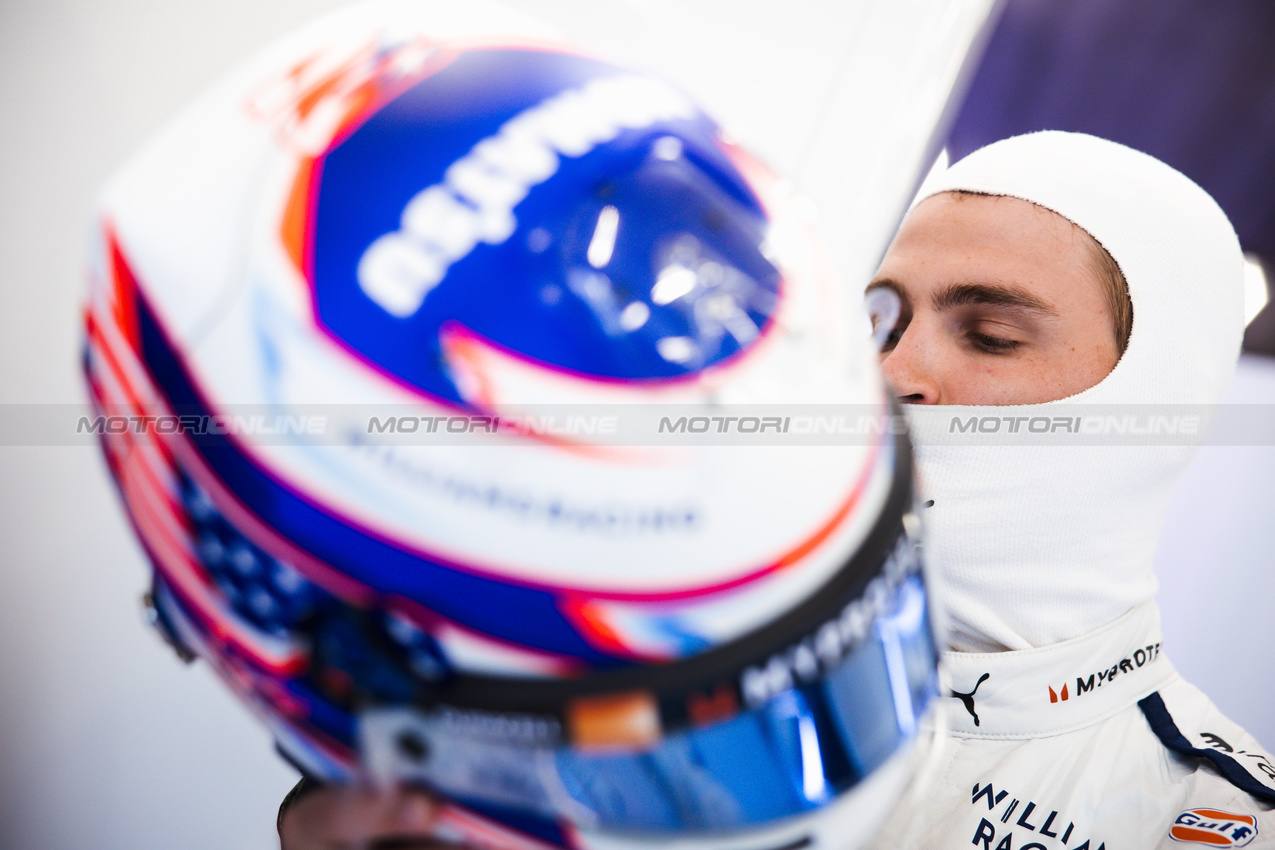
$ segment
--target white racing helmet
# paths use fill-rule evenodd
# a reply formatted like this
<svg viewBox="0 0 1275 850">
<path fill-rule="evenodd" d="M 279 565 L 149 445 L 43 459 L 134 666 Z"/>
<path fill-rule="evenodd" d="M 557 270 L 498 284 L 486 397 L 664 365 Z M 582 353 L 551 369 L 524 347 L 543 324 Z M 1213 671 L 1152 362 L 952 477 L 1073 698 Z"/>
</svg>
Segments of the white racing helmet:
<svg viewBox="0 0 1275 850">
<path fill-rule="evenodd" d="M 478 3 L 359 6 L 313 25 L 260 56 L 185 113 L 122 171 L 105 193 L 87 324 L 86 372 L 109 466 L 153 568 L 152 619 L 181 655 L 204 658 L 262 716 L 288 759 L 317 781 L 418 782 L 447 800 L 439 838 L 506 847 L 850 847 L 867 837 L 913 774 L 922 722 L 937 700 L 936 643 L 923 571 L 915 552 L 910 449 L 896 428 L 867 428 L 867 437 L 803 439 L 799 404 L 843 405 L 879 423 L 893 421 L 869 343 L 828 282 L 798 203 L 675 87 L 544 39 L 534 26 Z"/>
</svg>

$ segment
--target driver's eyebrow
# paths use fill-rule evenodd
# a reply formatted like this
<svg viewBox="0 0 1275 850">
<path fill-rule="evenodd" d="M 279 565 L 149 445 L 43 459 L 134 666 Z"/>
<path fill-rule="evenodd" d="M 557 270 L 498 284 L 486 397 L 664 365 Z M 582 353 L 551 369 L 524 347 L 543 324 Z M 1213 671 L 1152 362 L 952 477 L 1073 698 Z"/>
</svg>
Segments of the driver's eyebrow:
<svg viewBox="0 0 1275 850">
<path fill-rule="evenodd" d="M 1056 317 L 1057 311 L 1044 301 L 1031 293 L 1016 287 L 991 283 L 962 283 L 948 285 L 937 291 L 932 300 L 932 307 L 939 312 L 962 306 L 983 305 L 1007 307 Z"/>
</svg>

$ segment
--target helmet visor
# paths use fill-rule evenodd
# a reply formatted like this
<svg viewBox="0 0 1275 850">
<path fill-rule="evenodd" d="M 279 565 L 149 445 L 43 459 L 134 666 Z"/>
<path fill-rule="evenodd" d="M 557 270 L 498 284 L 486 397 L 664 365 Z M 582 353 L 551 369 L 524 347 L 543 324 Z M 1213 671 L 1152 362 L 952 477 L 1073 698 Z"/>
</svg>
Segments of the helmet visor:
<svg viewBox="0 0 1275 850">
<path fill-rule="evenodd" d="M 367 764 L 377 780 L 420 782 L 461 803 L 528 813 L 591 830 L 645 834 L 723 831 L 756 826 L 820 808 L 855 786 L 915 736 L 921 718 L 937 693 L 937 657 L 922 579 L 913 573 L 893 587 L 863 641 L 819 679 L 793 685 L 799 651 L 777 654 L 761 671 L 777 686 L 769 696 L 728 719 L 667 734 L 653 746 L 629 752 L 552 743 L 553 729 L 538 729 L 516 718 L 487 717 L 482 723 L 450 709 L 427 713 L 400 708 L 368 712 L 361 720 L 362 745 Z M 542 744 L 529 743 L 539 736 L 549 739 Z"/>
</svg>

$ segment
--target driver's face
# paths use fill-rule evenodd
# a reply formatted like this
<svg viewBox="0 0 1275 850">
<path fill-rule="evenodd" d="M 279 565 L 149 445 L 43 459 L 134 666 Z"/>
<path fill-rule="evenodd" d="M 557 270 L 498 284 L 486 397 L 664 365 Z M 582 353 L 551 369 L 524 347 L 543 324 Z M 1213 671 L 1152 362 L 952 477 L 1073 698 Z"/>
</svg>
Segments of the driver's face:
<svg viewBox="0 0 1275 850">
<path fill-rule="evenodd" d="M 1037 403 L 1062 399 L 1095 385 L 1111 371 L 1118 357 L 1112 312 L 1093 252 L 1097 246 L 1087 234 L 1057 214 L 1016 198 L 941 194 L 920 203 L 907 217 L 869 287 L 888 287 L 898 292 L 903 306 L 899 322 L 881 354 L 881 367 L 900 400 L 906 403 L 1000 405 Z"/>
</svg>

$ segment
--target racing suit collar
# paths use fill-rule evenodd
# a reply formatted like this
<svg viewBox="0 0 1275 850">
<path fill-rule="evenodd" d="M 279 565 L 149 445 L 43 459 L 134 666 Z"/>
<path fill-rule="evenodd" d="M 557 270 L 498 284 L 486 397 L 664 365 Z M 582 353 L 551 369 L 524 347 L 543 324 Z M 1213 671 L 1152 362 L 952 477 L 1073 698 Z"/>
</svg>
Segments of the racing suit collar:
<svg viewBox="0 0 1275 850">
<path fill-rule="evenodd" d="M 1094 724 L 1128 707 L 1169 683 L 1178 675 L 1161 650 L 1160 614 L 1153 600 L 1136 607 L 1109 624 L 1077 638 L 1036 649 L 984 653 L 944 652 L 944 662 L 950 682 L 948 714 L 952 734 L 958 737 L 1013 740 L 1055 736 Z"/>
</svg>

